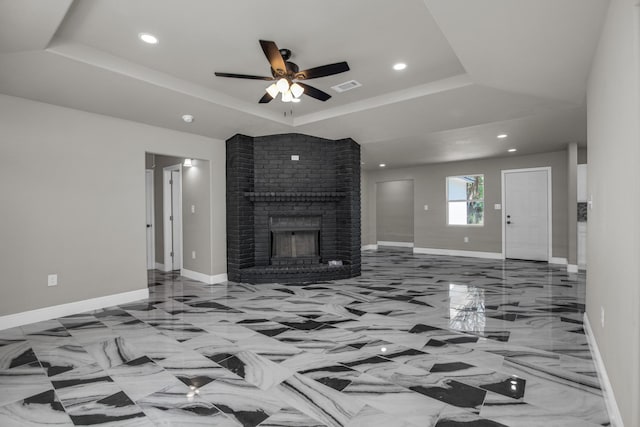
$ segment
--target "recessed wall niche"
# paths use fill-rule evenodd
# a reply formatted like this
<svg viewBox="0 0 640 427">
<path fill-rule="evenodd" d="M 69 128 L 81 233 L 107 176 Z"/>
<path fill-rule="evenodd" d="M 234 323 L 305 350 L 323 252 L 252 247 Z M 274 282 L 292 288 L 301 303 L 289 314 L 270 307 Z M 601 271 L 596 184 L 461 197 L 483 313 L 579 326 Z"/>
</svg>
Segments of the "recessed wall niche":
<svg viewBox="0 0 640 427">
<path fill-rule="evenodd" d="M 229 280 L 237 282 L 260 283 L 290 283 L 341 279 L 361 275 L 360 248 L 360 147 L 353 139 L 331 140 L 299 134 L 283 134 L 258 137 L 236 135 L 227 141 L 227 263 Z"/>
</svg>

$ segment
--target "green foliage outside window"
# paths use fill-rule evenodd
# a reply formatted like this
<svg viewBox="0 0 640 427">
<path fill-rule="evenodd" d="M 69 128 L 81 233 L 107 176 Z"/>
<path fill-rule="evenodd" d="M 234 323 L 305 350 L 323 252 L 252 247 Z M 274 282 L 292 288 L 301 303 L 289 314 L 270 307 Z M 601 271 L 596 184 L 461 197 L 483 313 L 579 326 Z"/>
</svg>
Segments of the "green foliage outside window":
<svg viewBox="0 0 640 427">
<path fill-rule="evenodd" d="M 484 202 L 484 175 L 477 175 L 479 176 L 465 177 L 467 178 L 471 178 L 471 182 L 467 182 L 467 224 L 483 224 Z"/>
</svg>

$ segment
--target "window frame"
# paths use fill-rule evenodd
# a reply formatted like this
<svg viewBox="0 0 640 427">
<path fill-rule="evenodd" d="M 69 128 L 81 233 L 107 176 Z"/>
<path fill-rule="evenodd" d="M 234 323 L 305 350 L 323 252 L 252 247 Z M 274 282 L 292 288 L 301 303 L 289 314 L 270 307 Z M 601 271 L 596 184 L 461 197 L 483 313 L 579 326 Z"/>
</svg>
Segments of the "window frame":
<svg viewBox="0 0 640 427">
<path fill-rule="evenodd" d="M 446 176 L 445 183 L 445 189 L 446 215 L 445 222 L 448 227 L 484 227 L 485 223 L 484 223 L 486 208 L 484 193 L 485 189 L 485 173 L 473 173 L 471 174 L 466 174 L 458 175 Z M 451 202 L 463 202 L 467 203 L 471 201 L 481 201 L 483 205 L 482 223 L 476 224 L 449 224 L 449 211 Z M 483 198 L 470 200 L 464 199 L 458 199 L 450 200 L 449 195 L 449 183 L 450 178 L 479 177 L 478 176 L 482 177 L 483 193 Z"/>
</svg>

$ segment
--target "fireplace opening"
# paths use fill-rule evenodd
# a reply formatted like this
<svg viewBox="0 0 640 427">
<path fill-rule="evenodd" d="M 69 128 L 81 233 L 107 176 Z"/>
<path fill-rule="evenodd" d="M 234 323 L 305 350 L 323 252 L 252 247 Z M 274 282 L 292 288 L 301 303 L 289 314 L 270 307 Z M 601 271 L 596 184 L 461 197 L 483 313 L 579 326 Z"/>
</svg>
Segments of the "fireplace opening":
<svg viewBox="0 0 640 427">
<path fill-rule="evenodd" d="M 270 263 L 273 265 L 284 265 L 291 264 L 295 265 L 304 264 L 315 264 L 320 262 L 320 241 L 321 217 L 270 217 L 270 237 L 271 241 L 270 250 Z"/>
</svg>

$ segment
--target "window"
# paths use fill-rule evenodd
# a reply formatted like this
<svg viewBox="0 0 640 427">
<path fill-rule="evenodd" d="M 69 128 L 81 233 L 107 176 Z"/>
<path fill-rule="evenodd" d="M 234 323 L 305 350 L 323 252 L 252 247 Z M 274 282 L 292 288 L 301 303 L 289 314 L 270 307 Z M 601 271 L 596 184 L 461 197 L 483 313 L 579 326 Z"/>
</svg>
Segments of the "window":
<svg viewBox="0 0 640 427">
<path fill-rule="evenodd" d="M 447 177 L 448 225 L 483 225 L 484 215 L 484 175 L 467 175 L 459 176 Z"/>
</svg>

